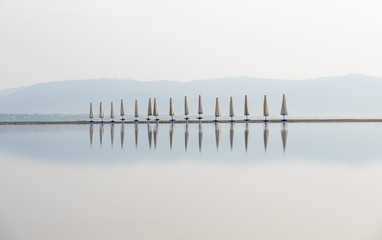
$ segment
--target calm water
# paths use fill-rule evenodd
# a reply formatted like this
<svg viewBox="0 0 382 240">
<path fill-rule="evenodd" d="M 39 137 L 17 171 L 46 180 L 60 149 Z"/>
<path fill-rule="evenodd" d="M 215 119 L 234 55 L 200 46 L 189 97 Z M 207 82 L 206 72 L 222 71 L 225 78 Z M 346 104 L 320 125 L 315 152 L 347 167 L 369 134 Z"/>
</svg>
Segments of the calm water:
<svg viewBox="0 0 382 240">
<path fill-rule="evenodd" d="M 382 154 L 382 123 L 358 123 L 290 124 L 246 124 L 162 125 L 94 125 L 0 126 L 0 239 L 37 239 L 264 239 L 382 239 Z"/>
</svg>

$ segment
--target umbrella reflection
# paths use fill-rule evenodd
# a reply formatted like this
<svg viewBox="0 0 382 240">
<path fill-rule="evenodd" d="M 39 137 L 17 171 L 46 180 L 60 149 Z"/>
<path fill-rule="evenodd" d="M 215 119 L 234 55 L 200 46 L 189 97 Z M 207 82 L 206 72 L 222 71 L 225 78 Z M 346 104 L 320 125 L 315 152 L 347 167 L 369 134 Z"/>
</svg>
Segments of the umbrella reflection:
<svg viewBox="0 0 382 240">
<path fill-rule="evenodd" d="M 138 124 L 135 124 L 135 145 L 137 149 L 139 138 L 139 128 Z"/>
<path fill-rule="evenodd" d="M 115 132 L 115 128 L 114 124 L 112 124 L 110 129 L 111 135 L 111 145 L 113 148 L 114 138 Z"/>
<path fill-rule="evenodd" d="M 174 127 L 172 123 L 170 126 L 169 134 L 170 142 L 170 149 L 172 150 L 173 143 L 174 137 Z"/>
<path fill-rule="evenodd" d="M 215 124 L 215 135 L 216 145 L 216 149 L 220 148 L 219 147 L 220 137 L 220 132 L 221 134 L 220 128 L 218 124 Z"/>
<path fill-rule="evenodd" d="M 188 128 L 188 124 L 186 124 L 185 131 L 185 151 L 187 151 L 188 143 L 189 133 Z"/>
<path fill-rule="evenodd" d="M 149 148 L 151 149 L 152 144 L 153 132 L 150 124 L 147 124 L 148 134 L 148 138 Z"/>
<path fill-rule="evenodd" d="M 263 133 L 264 147 L 265 151 L 267 151 L 267 146 L 268 142 L 269 132 L 268 124 L 266 123 L 265 122 L 264 127 Z"/>
<path fill-rule="evenodd" d="M 102 123 L 100 126 L 100 145 L 102 146 L 104 134 L 104 126 Z"/>
<path fill-rule="evenodd" d="M 154 146 L 156 149 L 158 137 L 159 132 L 158 125 L 159 124 L 156 124 L 154 130 L 153 134 L 154 140 Z"/>
<path fill-rule="evenodd" d="M 248 147 L 249 135 L 249 130 L 248 123 L 246 123 L 246 126 L 244 131 L 245 143 L 245 149 L 247 152 Z"/>
<path fill-rule="evenodd" d="M 93 124 L 91 124 L 89 129 L 90 139 L 90 144 L 92 147 L 93 142 L 94 132 L 94 128 Z"/>
<path fill-rule="evenodd" d="M 124 124 L 122 123 L 120 130 L 121 144 L 121 149 L 123 149 L 124 141 Z"/>
<path fill-rule="evenodd" d="M 199 126 L 198 138 L 199 144 L 199 152 L 201 152 L 202 147 L 203 133 L 202 127 L 200 123 Z"/>
<path fill-rule="evenodd" d="M 230 127 L 230 147 L 232 151 L 233 148 L 234 134 L 234 124 L 231 124 Z"/>
<path fill-rule="evenodd" d="M 286 150 L 287 140 L 288 134 L 288 130 L 286 126 L 286 123 L 283 123 L 282 125 L 281 134 L 283 146 L 284 153 Z"/>
</svg>

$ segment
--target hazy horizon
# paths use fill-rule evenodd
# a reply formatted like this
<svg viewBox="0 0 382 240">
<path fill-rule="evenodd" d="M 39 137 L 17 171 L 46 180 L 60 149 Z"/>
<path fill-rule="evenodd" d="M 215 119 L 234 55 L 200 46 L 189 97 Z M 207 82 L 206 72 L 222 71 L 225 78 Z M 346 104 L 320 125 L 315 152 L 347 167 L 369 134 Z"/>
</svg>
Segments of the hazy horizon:
<svg viewBox="0 0 382 240">
<path fill-rule="evenodd" d="M 305 79 L 326 76 L 340 76 L 352 73 L 359 73 L 371 76 L 382 76 L 382 70 L 379 65 L 382 60 L 382 29 L 380 28 L 382 3 L 376 0 L 355 1 L 332 0 L 310 1 L 293 0 L 289 1 L 276 0 L 272 1 L 250 0 L 231 1 L 197 0 L 192 2 L 173 0 L 158 1 L 116 0 L 108 1 L 68 0 L 64 1 L 38 0 L 32 2 L 25 0 L 2 0 L 0 4 L 0 36 L 2 40 L 0 47 L 1 56 L 0 89 L 26 86 L 43 82 L 83 79 L 108 78 L 130 78 L 142 81 L 166 80 L 183 82 L 198 79 L 208 79 L 229 76 L 251 76 L 276 79 Z"/>
</svg>

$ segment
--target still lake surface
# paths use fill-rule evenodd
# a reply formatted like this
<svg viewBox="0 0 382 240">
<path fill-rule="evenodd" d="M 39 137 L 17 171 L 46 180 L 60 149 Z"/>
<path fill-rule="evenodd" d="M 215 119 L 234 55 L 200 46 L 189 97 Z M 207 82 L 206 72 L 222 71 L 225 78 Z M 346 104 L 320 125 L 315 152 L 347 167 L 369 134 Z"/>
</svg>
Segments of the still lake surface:
<svg viewBox="0 0 382 240">
<path fill-rule="evenodd" d="M 199 124 L 121 125 L 46 125 L 0 126 L 0 240 L 80 239 L 294 239 L 382 239 L 382 123 L 333 123 L 241 124 Z"/>
</svg>

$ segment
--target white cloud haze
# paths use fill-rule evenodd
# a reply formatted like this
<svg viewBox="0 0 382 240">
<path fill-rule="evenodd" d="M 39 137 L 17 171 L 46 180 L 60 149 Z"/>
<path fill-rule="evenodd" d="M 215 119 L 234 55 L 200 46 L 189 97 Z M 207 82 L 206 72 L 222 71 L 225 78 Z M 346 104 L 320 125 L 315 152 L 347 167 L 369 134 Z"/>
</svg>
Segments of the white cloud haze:
<svg viewBox="0 0 382 240">
<path fill-rule="evenodd" d="M 380 65 L 382 61 L 382 4 L 380 0 L 288 0 L 239 0 L 235 1 L 221 0 L 195 0 L 191 1 L 173 0 L 156 1 L 152 0 L 23 0 L 0 0 L 0 89 L 33 84 L 39 82 L 108 77 L 129 78 L 140 80 L 177 80 L 181 81 L 243 75 L 256 77 L 301 79 L 329 75 L 342 75 L 355 72 L 369 75 L 382 76 L 382 69 Z"/>
</svg>

